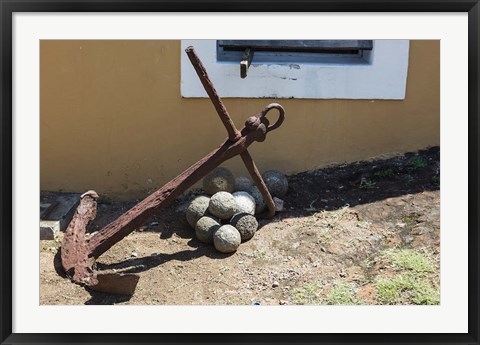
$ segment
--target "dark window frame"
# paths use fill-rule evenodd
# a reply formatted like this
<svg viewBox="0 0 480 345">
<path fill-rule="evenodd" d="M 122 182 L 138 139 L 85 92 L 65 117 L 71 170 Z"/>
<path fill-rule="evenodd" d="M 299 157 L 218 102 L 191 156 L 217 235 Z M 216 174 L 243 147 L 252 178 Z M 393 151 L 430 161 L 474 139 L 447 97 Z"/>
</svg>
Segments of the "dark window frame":
<svg viewBox="0 0 480 345">
<path fill-rule="evenodd" d="M 370 61 L 369 57 L 374 48 L 374 44 L 373 40 L 217 40 L 217 62 L 233 63 L 237 63 L 241 60 L 246 48 L 252 48 L 255 52 L 252 64 L 277 64 L 308 63 L 342 64 L 355 65 L 369 65 Z"/>
</svg>

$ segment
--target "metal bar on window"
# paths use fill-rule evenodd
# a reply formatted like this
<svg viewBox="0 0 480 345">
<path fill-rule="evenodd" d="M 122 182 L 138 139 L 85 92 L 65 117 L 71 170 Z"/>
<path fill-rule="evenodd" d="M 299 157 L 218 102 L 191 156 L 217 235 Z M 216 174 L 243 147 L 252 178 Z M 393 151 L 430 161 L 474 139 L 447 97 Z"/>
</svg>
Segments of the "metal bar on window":
<svg viewBox="0 0 480 345">
<path fill-rule="evenodd" d="M 373 40 L 219 40 L 218 45 L 223 48 L 223 50 L 244 50 L 250 47 L 258 51 L 287 51 L 310 52 L 319 52 L 333 50 L 371 50 L 373 47 Z"/>
</svg>

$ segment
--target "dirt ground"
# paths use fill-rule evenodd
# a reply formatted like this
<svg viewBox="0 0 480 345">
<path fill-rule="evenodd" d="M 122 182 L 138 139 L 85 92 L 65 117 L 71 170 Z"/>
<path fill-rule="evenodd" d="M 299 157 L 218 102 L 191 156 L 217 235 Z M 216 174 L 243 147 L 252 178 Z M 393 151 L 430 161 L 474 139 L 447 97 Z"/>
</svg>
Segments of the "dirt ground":
<svg viewBox="0 0 480 345">
<path fill-rule="evenodd" d="M 220 254 L 213 246 L 198 242 L 184 217 L 185 205 L 195 192 L 191 192 L 161 212 L 144 227 L 134 232 L 113 247 L 97 260 L 97 270 L 114 270 L 118 272 L 136 272 L 141 276 L 134 295 L 110 295 L 89 290 L 73 283 L 58 274 L 58 250 L 62 239 L 40 242 L 40 304 L 94 304 L 241 305 L 257 303 L 265 305 L 320 304 L 439 304 L 440 214 L 440 153 L 438 147 L 381 161 L 362 162 L 302 173 L 288 177 L 290 189 L 284 198 L 286 209 L 270 220 L 260 219 L 260 228 L 252 239 L 242 244 L 234 254 Z M 96 219 L 89 227 L 89 231 L 97 231 L 137 202 L 116 202 L 100 200 Z"/>
</svg>

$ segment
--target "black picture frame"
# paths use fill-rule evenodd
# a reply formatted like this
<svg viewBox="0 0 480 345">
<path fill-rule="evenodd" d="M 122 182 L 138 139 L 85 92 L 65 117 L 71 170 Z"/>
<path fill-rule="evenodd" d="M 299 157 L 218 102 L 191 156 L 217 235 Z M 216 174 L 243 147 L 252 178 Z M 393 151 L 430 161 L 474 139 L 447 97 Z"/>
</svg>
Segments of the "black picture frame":
<svg viewBox="0 0 480 345">
<path fill-rule="evenodd" d="M 0 160 L 1 164 L 0 181 L 0 217 L 1 221 L 0 238 L 1 265 L 0 270 L 0 339 L 3 344 L 46 344 L 55 343 L 98 344 L 117 343 L 121 344 L 236 343 L 264 344 L 269 343 L 340 343 L 365 344 L 369 343 L 424 344 L 479 344 L 479 252 L 480 246 L 478 233 L 480 216 L 478 200 L 479 196 L 479 160 L 478 139 L 480 135 L 478 99 L 480 95 L 479 82 L 479 22 L 480 6 L 478 0 L 456 1 L 450 0 L 396 1 L 374 0 L 361 1 L 345 0 L 328 0 L 271 1 L 267 0 L 247 1 L 203 0 L 199 1 L 167 0 L 126 0 L 80 1 L 52 0 L 24 1 L 0 0 L 1 42 L 0 46 L 1 114 L 0 135 L 1 143 Z M 234 334 L 227 337 L 214 334 L 28 334 L 12 333 L 12 197 L 12 71 L 12 16 L 14 12 L 221 12 L 272 12 L 272 9 L 277 12 L 468 12 L 468 105 L 469 195 L 468 199 L 469 225 L 468 235 L 469 241 L 468 294 L 468 333 L 462 334 L 329 334 Z"/>
</svg>

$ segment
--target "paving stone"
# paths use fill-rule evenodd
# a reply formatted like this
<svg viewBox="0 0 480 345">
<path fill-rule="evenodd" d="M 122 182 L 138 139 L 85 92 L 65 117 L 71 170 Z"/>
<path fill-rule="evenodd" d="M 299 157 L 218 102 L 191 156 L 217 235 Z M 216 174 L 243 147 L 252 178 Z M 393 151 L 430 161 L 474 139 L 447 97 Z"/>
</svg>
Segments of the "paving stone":
<svg viewBox="0 0 480 345">
<path fill-rule="evenodd" d="M 55 238 L 55 234 L 61 231 L 65 231 L 72 218 L 79 203 L 81 194 L 77 193 L 41 192 L 40 199 L 40 240 L 51 240 Z"/>
</svg>

